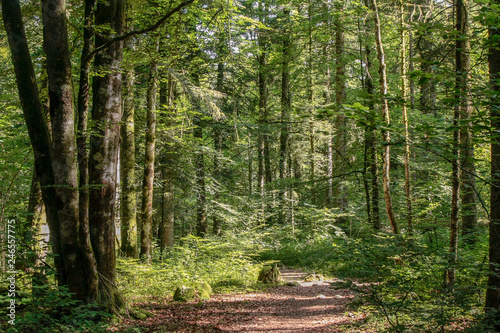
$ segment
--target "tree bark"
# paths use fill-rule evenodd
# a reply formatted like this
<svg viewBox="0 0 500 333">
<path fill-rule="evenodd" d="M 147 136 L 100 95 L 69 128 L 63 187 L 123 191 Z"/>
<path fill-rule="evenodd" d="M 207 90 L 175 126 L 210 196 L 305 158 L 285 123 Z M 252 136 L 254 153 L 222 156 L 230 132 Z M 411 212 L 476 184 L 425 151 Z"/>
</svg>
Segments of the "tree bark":
<svg viewBox="0 0 500 333">
<path fill-rule="evenodd" d="M 205 237 L 208 233 L 206 198 L 205 168 L 205 161 L 203 149 L 203 124 L 201 119 L 202 115 L 201 104 L 198 100 L 195 104 L 197 114 L 194 116 L 193 123 L 194 127 L 193 131 L 193 135 L 196 141 L 197 146 L 198 146 L 195 154 L 195 158 L 196 178 L 195 177 L 197 196 L 197 222 L 196 231 L 198 237 Z M 194 75 L 194 82 L 196 86 L 200 87 L 200 82 L 199 73 L 195 72 Z"/>
<path fill-rule="evenodd" d="M 464 241 L 471 243 L 475 242 L 474 232 L 477 226 L 477 203 L 475 179 L 474 147 L 473 136 L 473 125 L 471 120 L 473 109 L 468 85 L 471 67 L 470 60 L 470 47 L 468 13 L 467 6 L 464 0 L 457 0 L 456 9 L 456 22 L 460 37 L 456 42 L 457 52 L 457 88 L 461 91 L 457 94 L 459 106 L 460 126 L 460 150 L 459 154 L 460 162 L 460 190 L 462 230 L 464 237 Z"/>
<path fill-rule="evenodd" d="M 336 131 L 336 138 L 335 140 L 337 156 L 336 164 L 339 169 L 342 169 L 343 159 L 346 158 L 347 145 L 346 136 L 347 138 L 346 127 L 346 117 L 341 113 L 342 105 L 345 101 L 346 93 L 345 63 L 344 59 L 344 46 L 345 42 L 343 22 L 342 23 L 343 8 L 341 4 L 336 5 L 338 12 L 335 23 L 336 29 L 335 45 L 336 61 L 336 106 L 337 114 L 335 123 Z M 337 204 L 341 215 L 339 219 L 339 224 L 346 224 L 348 221 L 347 215 L 348 205 L 346 189 L 345 185 L 346 177 L 341 176 L 337 185 Z"/>
<path fill-rule="evenodd" d="M 282 181 L 280 188 L 279 199 L 279 222 L 283 224 L 285 223 L 285 217 L 284 210 L 286 199 L 286 194 L 284 181 L 288 176 L 286 170 L 286 161 L 288 156 L 289 144 L 289 126 L 291 111 L 290 71 L 289 65 L 290 61 L 290 51 L 291 44 L 288 26 L 290 14 L 288 10 L 284 10 L 284 23 L 286 25 L 282 34 L 282 64 L 281 72 L 282 76 L 281 89 L 281 111 L 280 142 L 279 169 L 279 176 Z"/>
<path fill-rule="evenodd" d="M 98 291 L 97 267 L 90 239 L 89 220 L 89 192 L 88 188 L 89 180 L 89 171 L 88 166 L 89 162 L 87 142 L 88 140 L 88 124 L 90 85 L 90 69 L 91 65 L 89 55 L 93 49 L 93 34 L 92 29 L 94 13 L 95 0 L 85 0 L 84 19 L 83 45 L 80 64 L 80 69 L 79 88 L 77 100 L 77 114 L 78 118 L 77 133 L 77 145 L 78 153 L 77 157 L 79 173 L 79 235 L 83 250 L 86 278 L 89 283 L 89 294 L 94 301 Z"/>
<path fill-rule="evenodd" d="M 89 297 L 91 302 L 94 298 L 96 293 L 88 294 L 87 283 L 91 281 L 85 280 L 84 259 L 83 253 L 85 244 L 79 244 L 79 200 L 75 138 L 76 140 L 72 88 L 72 76 L 68 40 L 66 22 L 66 11 L 65 2 L 60 0 L 43 0 L 42 5 L 42 10 L 44 26 L 44 49 L 47 60 L 47 72 L 48 76 L 51 124 L 53 137 L 52 148 L 52 165 L 57 195 L 61 201 L 58 208 L 61 254 L 65 270 L 63 274 L 67 280 L 69 290 L 76 293 L 75 298 L 82 299 Z M 91 278 L 96 280 L 97 276 Z"/>
<path fill-rule="evenodd" d="M 312 0 L 308 0 L 308 5 L 308 41 L 307 48 L 308 46 L 307 73 L 307 97 L 309 113 L 308 133 L 309 137 L 309 176 L 311 199 L 312 204 L 316 204 L 315 186 L 316 188 L 315 175 L 315 149 L 316 149 L 315 145 L 314 110 L 313 78 L 313 65 L 312 42 L 313 44 L 312 35 L 312 14 L 313 16 Z"/>
<path fill-rule="evenodd" d="M 383 131 L 384 148 L 383 155 L 383 181 L 384 195 L 388 217 L 394 234 L 399 234 L 399 226 L 396 220 L 393 208 L 390 187 L 390 142 L 391 140 L 389 127 L 390 125 L 390 116 L 387 96 L 388 92 L 387 78 L 385 58 L 384 50 L 382 42 L 381 27 L 380 19 L 378 11 L 377 0 L 371 0 L 372 7 L 374 11 L 375 25 L 375 37 L 379 64 L 380 86 L 380 94 L 382 97 L 382 114 L 386 127 Z"/>
<path fill-rule="evenodd" d="M 142 191 L 141 228 L 141 240 L 140 257 L 144 259 L 146 263 L 151 264 L 152 256 L 153 221 L 153 190 L 154 172 L 155 154 L 156 132 L 156 117 L 157 73 L 157 63 L 153 60 L 150 64 L 149 73 L 147 93 L 147 113 L 146 136 L 146 148 L 144 174 L 143 180 Z"/>
<path fill-rule="evenodd" d="M 404 129 L 404 137 L 405 141 L 404 150 L 405 180 L 406 204 L 407 212 L 406 221 L 407 219 L 408 234 L 411 238 L 413 235 L 412 206 L 411 188 L 410 169 L 410 152 L 408 120 L 407 105 L 406 101 L 407 97 L 407 81 L 406 74 L 407 76 L 406 61 L 406 42 L 404 16 L 404 4 L 401 2 L 400 9 L 400 22 L 401 34 L 400 38 L 401 42 L 401 88 L 402 110 L 402 118 Z"/>
<path fill-rule="evenodd" d="M 135 185 L 135 107 L 135 90 L 134 86 L 135 80 L 135 69 L 132 67 L 127 70 L 125 74 L 123 106 L 123 116 L 121 128 L 120 170 L 121 186 L 121 252 L 128 257 L 136 258 L 138 254 L 137 244 L 138 240 L 137 219 L 137 201 Z M 133 39 L 130 39 L 125 42 L 125 46 L 128 51 L 132 51 L 134 47 Z"/>
<path fill-rule="evenodd" d="M 491 180 L 492 178 L 490 209 L 489 238 L 489 273 L 487 286 L 485 306 L 486 310 L 491 311 L 498 324 L 500 320 L 500 137 L 498 133 L 500 133 L 500 50 L 499 46 L 500 34 L 500 30 L 495 27 L 489 27 L 489 41 L 490 41 L 488 58 L 489 66 L 490 82 L 492 90 L 492 98 L 490 106 L 492 132 L 491 155 Z M 500 1 L 496 0 L 491 3 L 496 6 L 500 5 Z M 497 324 L 497 330 L 499 325 Z"/>
<path fill-rule="evenodd" d="M 378 164 L 377 145 L 375 119 L 374 87 L 372 74 L 371 76 L 373 58 L 371 44 L 367 33 L 364 47 L 365 51 L 365 57 L 366 67 L 364 83 L 367 96 L 367 101 L 369 112 L 367 122 L 367 126 L 365 130 L 365 144 L 367 147 L 367 168 L 371 177 L 371 196 L 371 202 L 369 206 L 371 207 L 371 220 L 374 230 L 377 231 L 381 229 L 379 205 L 378 171 Z M 366 20 L 366 31 L 371 31 L 372 29 L 371 20 Z M 367 0 L 367 6 L 370 0 Z"/>
<path fill-rule="evenodd" d="M 167 105 L 165 118 L 167 119 L 165 124 L 167 128 L 164 148 L 162 152 L 162 177 L 163 185 L 162 208 L 162 221 L 160 229 L 160 246 L 162 250 L 166 247 L 173 247 L 175 238 L 175 187 L 174 183 L 175 177 L 175 172 L 174 165 L 176 161 L 176 148 L 174 139 L 175 133 L 171 128 L 174 122 L 175 112 L 174 100 L 175 98 L 175 82 L 170 74 L 167 83 L 162 82 L 160 90 L 160 104 L 162 107 Z"/>
<path fill-rule="evenodd" d="M 258 186 L 261 198 L 261 211 L 259 219 L 261 224 L 263 224 L 267 221 L 266 214 L 266 205 L 266 184 L 268 183 L 270 171 L 267 167 L 267 160 L 269 159 L 267 125 L 268 127 L 268 108 L 267 104 L 268 100 L 267 81 L 267 42 L 263 31 L 258 31 L 258 43 L 259 49 L 257 57 L 258 65 L 258 76 L 259 106 L 258 105 L 259 115 L 258 152 L 258 172 L 257 176 L 258 180 Z M 262 8 L 262 1 L 259 1 L 259 10 L 260 22 L 265 24 L 267 12 L 267 8 Z"/>
<path fill-rule="evenodd" d="M 222 123 L 214 121 L 213 124 L 214 146 L 214 157 L 213 161 L 214 169 L 213 175 L 215 183 L 214 192 L 214 201 L 216 205 L 214 205 L 213 220 L 213 233 L 216 235 L 220 235 L 222 230 L 222 221 L 219 217 L 217 213 L 217 208 L 216 206 L 220 199 L 220 188 L 222 180 L 221 164 L 219 159 L 222 154 L 223 142 Z M 222 92 L 224 88 L 224 63 L 221 58 L 217 65 L 217 74 L 216 91 Z M 220 57 L 222 58 L 222 51 L 220 46 L 219 49 Z"/>
<path fill-rule="evenodd" d="M 120 136 L 122 75 L 120 67 L 123 50 L 123 42 L 116 42 L 95 56 L 94 66 L 100 75 L 96 75 L 93 80 L 93 103 L 92 122 L 94 126 L 90 140 L 89 179 L 90 188 L 89 199 L 91 203 L 89 211 L 89 224 L 92 244 L 99 274 L 99 301 L 113 312 L 117 312 L 124 306 L 124 302 L 116 287 L 115 220 L 117 169 Z M 113 32 L 119 35 L 123 34 L 125 17 L 125 2 L 121 0 L 113 0 L 106 2 L 99 2 L 96 7 L 95 20 L 96 26 L 108 25 L 111 29 L 103 31 L 100 35 L 95 38 L 96 47 L 104 45 L 108 39 L 113 37 Z"/>
</svg>

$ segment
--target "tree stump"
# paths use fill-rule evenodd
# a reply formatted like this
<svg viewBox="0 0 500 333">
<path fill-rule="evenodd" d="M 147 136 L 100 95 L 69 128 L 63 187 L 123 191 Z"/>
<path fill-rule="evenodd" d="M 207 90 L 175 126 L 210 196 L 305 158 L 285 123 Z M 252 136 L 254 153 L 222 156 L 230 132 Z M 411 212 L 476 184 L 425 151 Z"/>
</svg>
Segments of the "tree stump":
<svg viewBox="0 0 500 333">
<path fill-rule="evenodd" d="M 258 277 L 258 281 L 260 282 L 267 283 L 271 283 L 273 284 L 278 283 L 282 280 L 280 271 L 276 266 L 264 266 L 260 271 Z"/>
</svg>

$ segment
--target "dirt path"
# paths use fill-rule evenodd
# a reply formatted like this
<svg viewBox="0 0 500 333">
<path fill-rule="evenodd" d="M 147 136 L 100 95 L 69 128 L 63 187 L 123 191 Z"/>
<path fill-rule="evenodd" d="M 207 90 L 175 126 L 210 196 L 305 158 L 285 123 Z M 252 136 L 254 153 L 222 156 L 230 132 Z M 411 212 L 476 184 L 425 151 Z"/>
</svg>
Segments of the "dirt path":
<svg viewBox="0 0 500 333">
<path fill-rule="evenodd" d="M 339 325 L 350 323 L 364 319 L 346 312 L 345 305 L 354 296 L 350 290 L 335 290 L 330 287 L 330 281 L 305 282 L 303 279 L 306 274 L 302 272 L 293 270 L 282 270 L 283 278 L 291 282 L 295 282 L 295 286 L 279 286 L 264 292 L 242 294 L 220 295 L 213 296 L 210 300 L 200 303 L 172 303 L 152 305 L 150 311 L 154 312 L 155 316 L 144 321 L 124 322 L 125 326 L 140 326 L 144 332 L 281 332 L 343 332 Z"/>
</svg>

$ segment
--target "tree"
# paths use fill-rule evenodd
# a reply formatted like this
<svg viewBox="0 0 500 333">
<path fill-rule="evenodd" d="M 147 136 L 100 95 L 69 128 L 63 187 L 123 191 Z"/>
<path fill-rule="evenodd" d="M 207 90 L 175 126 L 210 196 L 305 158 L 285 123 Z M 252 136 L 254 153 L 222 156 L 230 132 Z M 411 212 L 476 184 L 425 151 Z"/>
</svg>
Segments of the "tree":
<svg viewBox="0 0 500 333">
<path fill-rule="evenodd" d="M 382 114 L 387 128 L 383 129 L 384 148 L 383 157 L 383 184 L 386 207 L 387 212 L 394 234 L 399 234 L 399 226 L 396 220 L 392 204 L 392 201 L 390 189 L 390 140 L 391 140 L 389 127 L 390 125 L 390 118 L 388 101 L 387 96 L 388 92 L 386 66 L 384 48 L 382 43 L 381 26 L 377 3 L 377 0 L 372 0 L 371 5 L 374 12 L 375 28 L 375 37 L 379 64 L 380 84 L 380 93 L 382 100 Z"/>
<path fill-rule="evenodd" d="M 147 114 L 146 137 L 146 145 L 145 164 L 142 191 L 141 228 L 141 244 L 140 257 L 144 258 L 145 262 L 151 264 L 152 257 L 153 219 L 153 185 L 155 170 L 154 166 L 155 162 L 156 125 L 156 111 L 158 66 L 156 60 L 152 60 L 149 67 L 149 71 L 147 93 Z"/>
<path fill-rule="evenodd" d="M 135 165 L 136 161 L 135 150 L 135 91 L 134 87 L 135 79 L 135 71 L 132 64 L 125 73 L 123 111 L 121 131 L 120 165 L 121 201 L 121 251 L 126 256 L 135 258 L 138 254 L 137 247 L 138 238 L 137 231 L 137 202 L 135 184 Z M 134 48 L 134 42 L 132 38 L 125 42 L 125 47 L 128 52 L 132 52 Z"/>
<path fill-rule="evenodd" d="M 500 223 L 500 138 L 498 134 L 500 130 L 500 50 L 499 46 L 500 34 L 498 27 L 498 19 L 496 19 L 489 29 L 489 53 L 488 57 L 490 81 L 492 91 L 490 108 L 492 129 L 491 148 L 491 176 L 492 180 L 491 187 L 490 215 L 489 232 L 489 271 L 485 305 L 486 309 L 492 311 L 498 324 L 500 317 Z M 494 5 L 498 6 L 500 2 L 494 1 Z"/>
</svg>

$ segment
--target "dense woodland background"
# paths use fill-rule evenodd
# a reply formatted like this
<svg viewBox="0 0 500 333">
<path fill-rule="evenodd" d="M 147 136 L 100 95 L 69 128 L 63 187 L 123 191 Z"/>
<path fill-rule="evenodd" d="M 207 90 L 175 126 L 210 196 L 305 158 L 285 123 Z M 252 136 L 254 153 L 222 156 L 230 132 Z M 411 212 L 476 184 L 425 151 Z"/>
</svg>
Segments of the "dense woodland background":
<svg viewBox="0 0 500 333">
<path fill-rule="evenodd" d="M 499 3 L 493 0 L 405 2 L 378 0 L 340 2 L 327 0 L 289 1 L 272 0 L 162 1 L 30 1 L 2 0 L 3 24 L 0 33 L 0 168 L 0 219 L 4 259 L 9 259 L 7 223 L 15 219 L 20 331 L 38 321 L 63 330 L 79 326 L 51 313 L 65 301 L 75 308 L 80 300 L 90 317 L 80 320 L 87 326 L 103 313 L 128 311 L 126 300 L 170 294 L 178 284 L 205 278 L 217 291 L 250 286 L 262 261 L 273 260 L 334 276 L 383 282 L 357 292 L 364 296 L 357 304 L 394 331 L 444 331 L 461 319 L 477 330 L 491 331 L 500 305 L 500 236 L 498 115 L 499 111 Z M 50 241 L 41 242 L 49 227 Z"/>
</svg>

